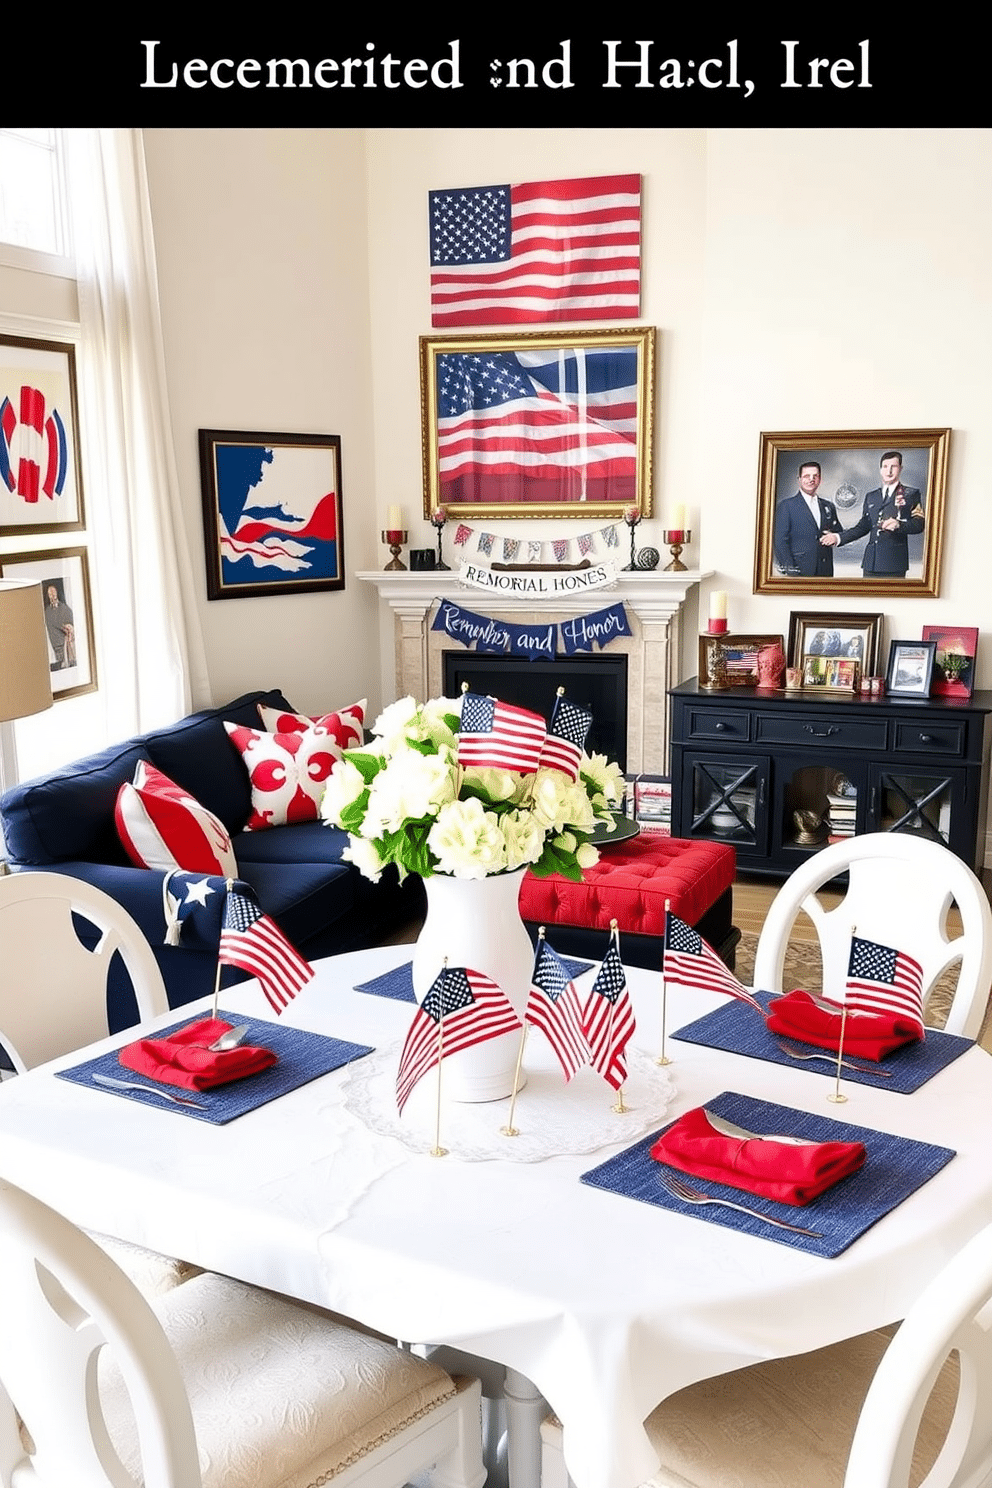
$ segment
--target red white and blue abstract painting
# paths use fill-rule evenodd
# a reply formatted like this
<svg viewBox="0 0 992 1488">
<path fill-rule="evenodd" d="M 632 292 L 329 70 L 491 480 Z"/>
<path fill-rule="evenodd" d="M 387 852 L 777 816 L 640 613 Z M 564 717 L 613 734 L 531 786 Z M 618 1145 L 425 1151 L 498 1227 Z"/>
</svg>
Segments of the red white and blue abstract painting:
<svg viewBox="0 0 992 1488">
<path fill-rule="evenodd" d="M 0 338 L 0 536 L 81 530 L 84 525 L 78 446 L 74 345 L 5 335 Z"/>
<path fill-rule="evenodd" d="M 208 600 L 344 588 L 340 439 L 338 435 L 262 434 L 215 430 L 199 430 Z"/>
</svg>

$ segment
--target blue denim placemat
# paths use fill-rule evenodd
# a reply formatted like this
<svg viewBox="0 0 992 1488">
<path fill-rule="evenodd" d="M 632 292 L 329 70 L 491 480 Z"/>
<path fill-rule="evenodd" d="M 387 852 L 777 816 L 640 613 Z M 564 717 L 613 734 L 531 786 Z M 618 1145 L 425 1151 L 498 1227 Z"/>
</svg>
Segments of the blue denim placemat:
<svg viewBox="0 0 992 1488">
<path fill-rule="evenodd" d="M 412 962 L 407 962 L 365 983 L 357 985 L 354 989 L 359 992 L 413 1003 L 416 1001 L 412 981 Z M 574 978 L 590 968 L 593 963 L 583 960 L 561 957 L 569 978 Z"/>
<path fill-rule="evenodd" d="M 796 1136 L 817 1141 L 861 1141 L 868 1151 L 864 1166 L 805 1206 L 788 1205 L 670 1168 L 650 1158 L 650 1149 L 668 1125 L 580 1177 L 583 1183 L 828 1258 L 839 1255 L 867 1230 L 930 1179 L 955 1156 L 954 1150 L 870 1129 L 731 1092 L 726 1092 L 706 1102 L 707 1109 L 755 1132 Z M 821 1232 L 819 1238 L 796 1234 L 718 1205 L 692 1206 L 670 1194 L 661 1183 L 661 1174 L 668 1172 L 710 1196 L 728 1199 L 757 1211 Z"/>
<path fill-rule="evenodd" d="M 794 1060 L 778 1047 L 777 1036 L 770 1031 L 752 1007 L 736 998 L 728 998 L 726 1004 L 674 1032 L 673 1038 L 748 1056 L 830 1077 L 836 1074 L 836 1056 L 795 1039 L 786 1039 L 804 1052 L 824 1055 L 814 1060 Z M 866 1066 L 864 1073 L 846 1067 L 842 1069 L 842 1080 L 902 1093 L 913 1093 L 974 1045 L 972 1040 L 928 1028 L 924 1041 L 904 1045 L 883 1059 L 877 1069 L 871 1069 L 869 1061 L 851 1055 L 853 1062 Z M 760 991 L 754 994 L 766 1009 L 774 994 Z"/>
<path fill-rule="evenodd" d="M 155 1085 L 150 1079 L 121 1065 L 116 1048 L 58 1073 L 59 1077 L 89 1087 L 100 1094 L 123 1098 L 166 1112 L 173 1112 L 213 1124 L 224 1124 L 372 1051 L 372 1047 L 337 1039 L 282 1024 L 221 1011 L 217 1015 L 233 1025 L 248 1024 L 246 1043 L 269 1048 L 278 1055 L 278 1062 L 267 1069 L 203 1092 L 160 1082 L 163 1090 L 200 1102 L 206 1109 L 178 1105 L 155 1095 L 96 1086 L 91 1080 L 94 1073 Z M 196 1018 L 186 1018 L 157 1032 L 154 1037 L 164 1038 L 206 1016 L 202 1013 Z"/>
</svg>

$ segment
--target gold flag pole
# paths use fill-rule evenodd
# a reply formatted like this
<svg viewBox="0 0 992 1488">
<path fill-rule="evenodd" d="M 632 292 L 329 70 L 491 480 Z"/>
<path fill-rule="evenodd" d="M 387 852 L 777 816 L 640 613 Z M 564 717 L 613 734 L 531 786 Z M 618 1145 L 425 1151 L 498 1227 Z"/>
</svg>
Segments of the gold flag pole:
<svg viewBox="0 0 992 1488">
<path fill-rule="evenodd" d="M 443 1037 L 444 1005 L 442 993 L 441 1014 L 438 1023 L 438 1053 L 436 1105 L 435 1143 L 429 1154 L 434 1157 L 441 1157 L 447 1154 L 447 1150 L 440 1145 L 441 1097 L 442 1067 L 444 1054 L 443 1049 Z M 447 957 L 444 957 L 442 973 L 447 970 Z"/>
<path fill-rule="evenodd" d="M 218 1008 L 220 984 L 222 968 L 218 945 L 218 956 L 213 994 L 212 1017 L 215 1021 L 218 1016 Z M 226 881 L 226 890 L 229 895 L 233 887 L 233 879 L 229 877 Z M 223 933 L 223 919 L 226 915 L 226 901 L 222 919 L 222 928 L 221 933 Z"/>
<path fill-rule="evenodd" d="M 611 1109 L 618 1114 L 626 1114 L 628 1110 L 623 1100 L 623 1083 L 617 1089 L 617 1100 Z M 616 918 L 612 918 L 610 924 L 610 942 L 616 944 L 619 953 L 619 938 L 618 923 Z M 611 1047 L 616 1003 L 612 1002 L 610 1010 L 609 1021 L 609 1032 L 608 1036 Z"/>
<path fill-rule="evenodd" d="M 666 897 L 665 904 L 665 931 L 663 939 L 663 947 L 661 973 L 662 988 L 661 995 L 661 1035 L 660 1052 L 655 1061 L 658 1066 L 668 1066 L 672 1061 L 666 1053 L 667 997 L 667 983 L 664 971 L 664 946 L 667 938 L 668 918 L 670 907 L 670 900 Z"/>
<path fill-rule="evenodd" d="M 845 987 L 845 1001 L 842 1005 L 841 1012 L 841 1026 L 838 1047 L 835 1083 L 835 1091 L 826 1097 L 832 1103 L 846 1103 L 848 1098 L 840 1088 L 843 1050 L 846 1030 L 847 1007 Z M 851 935 L 853 940 L 856 930 L 856 926 L 852 925 Z"/>
<path fill-rule="evenodd" d="M 528 1026 L 525 1017 L 522 1021 L 521 1036 L 514 1074 L 511 1095 L 511 1102 L 506 1125 L 500 1128 L 501 1134 L 509 1137 L 513 1137 L 519 1134 L 519 1130 L 514 1126 L 513 1121 L 526 1038 L 528 1031 Z M 538 938 L 539 942 L 537 955 L 540 955 L 540 946 L 545 937 L 545 926 L 539 926 Z"/>
</svg>

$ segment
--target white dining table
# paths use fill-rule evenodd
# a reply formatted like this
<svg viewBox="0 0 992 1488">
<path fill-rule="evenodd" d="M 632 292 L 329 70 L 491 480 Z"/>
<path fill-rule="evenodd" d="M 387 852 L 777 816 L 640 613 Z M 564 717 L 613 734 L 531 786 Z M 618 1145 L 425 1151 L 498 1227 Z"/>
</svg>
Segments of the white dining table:
<svg viewBox="0 0 992 1488">
<path fill-rule="evenodd" d="M 720 996 L 672 987 L 666 999 L 666 1052 L 673 1062 L 657 1076 L 673 1086 L 666 1121 L 729 1090 L 956 1149 L 948 1166 L 832 1260 L 586 1186 L 579 1176 L 641 1136 L 637 1114 L 610 1116 L 599 1151 L 569 1152 L 566 1110 L 579 1083 L 561 1087 L 564 1150 L 541 1161 L 458 1155 L 462 1121 L 456 1107 L 444 1112 L 446 1157 L 431 1156 L 432 1142 L 396 1138 L 392 1110 L 373 1121 L 354 1096 L 359 1062 L 321 1077 L 226 1125 L 216 1126 L 56 1078 L 54 1070 L 79 1062 L 79 1053 L 0 1084 L 0 1173 L 55 1206 L 76 1222 L 340 1312 L 402 1341 L 460 1349 L 511 1370 L 523 1441 L 511 1459 L 511 1488 L 539 1488 L 536 1424 L 545 1399 L 562 1422 L 565 1460 L 577 1488 L 634 1488 L 658 1466 L 642 1422 L 659 1401 L 692 1382 L 771 1357 L 800 1353 L 899 1319 L 928 1280 L 992 1216 L 992 1057 L 974 1046 L 912 1096 L 846 1083 L 847 1105 L 831 1105 L 832 1072 L 767 1063 L 671 1038 L 677 1027 L 724 1002 Z M 409 959 L 410 947 L 395 946 L 327 959 L 282 1017 L 284 1023 L 376 1046 L 397 1049 L 411 1020 L 411 1004 L 355 992 L 354 986 Z M 642 1067 L 661 1050 L 661 981 L 655 973 L 629 968 Z M 257 984 L 246 983 L 222 994 L 221 1007 L 237 1014 L 273 1018 Z M 506 1102 L 491 1106 L 493 1129 L 505 1122 Z M 518 1125 L 527 1123 L 527 1089 L 517 1100 Z M 133 1038 L 133 1030 L 87 1052 Z"/>
</svg>

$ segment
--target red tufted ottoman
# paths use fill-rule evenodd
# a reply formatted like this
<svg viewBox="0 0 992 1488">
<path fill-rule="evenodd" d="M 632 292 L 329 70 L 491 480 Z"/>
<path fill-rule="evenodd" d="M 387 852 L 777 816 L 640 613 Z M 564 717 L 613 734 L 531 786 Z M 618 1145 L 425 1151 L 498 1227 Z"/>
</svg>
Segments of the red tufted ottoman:
<svg viewBox="0 0 992 1488">
<path fill-rule="evenodd" d="M 600 861 L 576 884 L 557 875 L 538 880 L 531 872 L 524 877 L 519 899 L 520 913 L 532 931 L 542 924 L 557 927 L 549 940 L 557 951 L 600 959 L 606 948 L 604 934 L 615 917 L 621 933 L 621 953 L 626 963 L 656 969 L 660 968 L 666 898 L 673 912 L 697 930 L 733 970 L 735 949 L 740 933 L 732 925 L 732 891 L 737 859 L 732 846 L 708 841 L 673 838 L 652 832 L 644 832 L 613 847 L 600 847 Z"/>
</svg>

